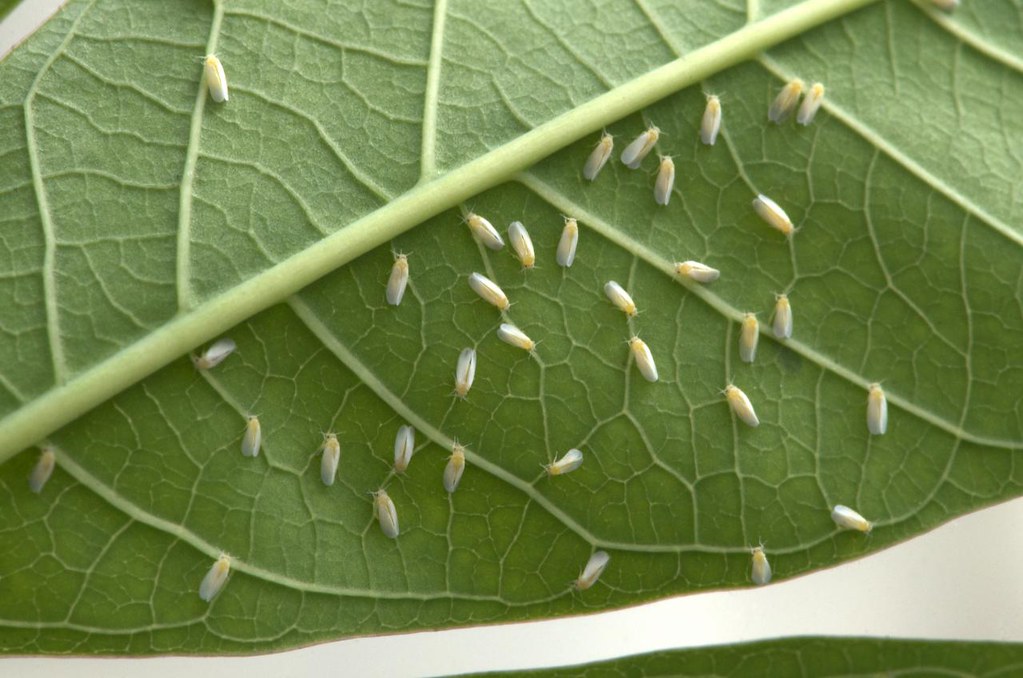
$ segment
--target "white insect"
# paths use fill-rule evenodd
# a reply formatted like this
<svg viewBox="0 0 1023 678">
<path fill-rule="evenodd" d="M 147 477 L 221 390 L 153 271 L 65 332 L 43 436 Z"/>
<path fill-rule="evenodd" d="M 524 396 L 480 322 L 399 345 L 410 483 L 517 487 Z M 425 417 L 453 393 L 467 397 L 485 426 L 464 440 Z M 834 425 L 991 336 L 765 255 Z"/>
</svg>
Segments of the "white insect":
<svg viewBox="0 0 1023 678">
<path fill-rule="evenodd" d="M 524 269 L 533 269 L 535 262 L 535 254 L 534 247 L 528 232 L 524 225 L 519 221 L 514 221 L 509 226 L 508 231 L 508 235 L 511 246 Z"/>
<path fill-rule="evenodd" d="M 647 381 L 652 382 L 658 381 L 658 372 L 651 352 L 647 344 L 637 336 L 632 336 L 629 341 L 629 345 L 636 363 L 637 367 L 641 374 Z"/>
<path fill-rule="evenodd" d="M 401 303 L 409 280 L 409 266 L 406 254 L 398 254 L 393 263 L 386 289 L 386 299 L 388 304 L 397 306 Z"/>
<path fill-rule="evenodd" d="M 488 278 L 477 272 L 473 272 L 468 279 L 469 286 L 484 300 L 501 310 L 506 310 L 510 304 L 508 298 L 502 289 L 494 282 Z"/>
<path fill-rule="evenodd" d="M 647 156 L 659 139 L 660 131 L 656 126 L 651 125 L 647 130 L 642 133 L 625 148 L 621 155 L 621 162 L 631 169 L 638 169 L 643 159 Z"/>
<path fill-rule="evenodd" d="M 224 338 L 217 341 L 213 344 L 200 356 L 192 356 L 193 363 L 197 369 L 205 370 L 210 369 L 218 365 L 226 359 L 236 348 L 236 343 L 232 340 L 228 338 Z"/>
<path fill-rule="evenodd" d="M 856 511 L 844 505 L 835 505 L 831 513 L 832 519 L 839 528 L 854 530 L 861 532 L 866 533 L 872 532 L 873 524 Z"/>
<path fill-rule="evenodd" d="M 960 0 L 931 0 L 933 5 L 943 10 L 948 11 L 952 11 L 959 7 L 960 4 Z"/>
<path fill-rule="evenodd" d="M 456 442 L 453 444 L 452 453 L 445 468 L 443 480 L 445 489 L 448 493 L 454 493 L 458 486 L 462 477 L 466 464 L 464 447 Z"/>
<path fill-rule="evenodd" d="M 798 123 L 805 126 L 811 124 L 822 104 L 825 94 L 825 88 L 822 83 L 817 82 L 811 86 L 798 111 L 796 119 Z"/>
<path fill-rule="evenodd" d="M 759 426 L 759 420 L 749 399 L 745 393 L 736 386 L 730 384 L 725 388 L 724 393 L 732 411 L 737 417 L 750 427 L 755 427 Z"/>
<path fill-rule="evenodd" d="M 258 417 L 254 415 L 247 416 L 246 426 L 241 445 L 241 451 L 244 457 L 258 457 L 261 446 L 261 425 Z"/>
<path fill-rule="evenodd" d="M 805 86 L 804 82 L 798 78 L 792 80 L 783 87 L 770 106 L 768 114 L 769 120 L 779 125 L 785 122 L 791 115 L 794 111 Z"/>
<path fill-rule="evenodd" d="M 635 317 L 637 314 L 637 307 L 630 295 L 620 284 L 615 281 L 608 281 L 604 286 L 604 292 L 607 297 L 615 306 L 629 317 Z"/>
<path fill-rule="evenodd" d="M 708 283 L 717 280 L 720 276 L 720 270 L 708 266 L 700 262 L 690 260 L 677 263 L 675 267 L 678 275 L 702 283 Z"/>
<path fill-rule="evenodd" d="M 786 236 L 790 236 L 794 231 L 794 227 L 792 222 L 784 210 L 777 203 L 761 193 L 752 203 L 755 211 L 767 224 L 779 231 Z"/>
<path fill-rule="evenodd" d="M 879 383 L 873 383 L 869 385 L 867 409 L 867 423 L 869 432 L 873 435 L 882 435 L 886 433 L 888 416 L 886 395 Z"/>
<path fill-rule="evenodd" d="M 455 394 L 460 398 L 465 398 L 473 383 L 475 375 L 477 358 L 475 349 L 471 348 L 465 348 L 461 352 L 457 363 L 455 377 Z"/>
<path fill-rule="evenodd" d="M 199 588 L 199 595 L 202 600 L 209 602 L 217 595 L 224 586 L 230 574 L 231 562 L 231 558 L 227 554 L 221 553 L 210 569 L 204 577 Z"/>
<path fill-rule="evenodd" d="M 385 489 L 381 489 L 373 493 L 374 500 L 374 515 L 378 521 L 383 532 L 386 536 L 393 539 L 397 537 L 399 533 L 399 524 L 395 506 Z"/>
<path fill-rule="evenodd" d="M 759 335 L 759 323 L 754 313 L 746 313 L 741 322 L 741 327 L 739 339 L 739 352 L 740 358 L 743 362 L 750 363 L 754 362 L 758 345 Z"/>
<path fill-rule="evenodd" d="M 612 155 L 614 143 L 612 135 L 605 131 L 596 146 L 591 153 L 586 162 L 583 169 L 583 175 L 587 180 L 591 181 L 595 180 L 597 176 Z"/>
<path fill-rule="evenodd" d="M 609 561 L 609 555 L 603 551 L 596 551 L 591 555 L 582 572 L 574 583 L 574 589 L 582 591 L 591 588 L 599 578 L 605 569 Z"/>
<path fill-rule="evenodd" d="M 715 95 L 711 95 L 707 97 L 707 102 L 701 124 L 700 134 L 702 142 L 707 145 L 714 145 L 719 132 L 722 120 L 722 110 L 719 97 Z"/>
<path fill-rule="evenodd" d="M 666 207 L 669 203 L 673 189 L 675 178 L 675 166 L 673 160 L 670 156 L 660 156 L 660 162 L 657 176 L 655 182 L 654 191 L 655 203 Z"/>
<path fill-rule="evenodd" d="M 469 212 L 464 218 L 474 236 L 483 244 L 490 249 L 495 250 L 499 250 L 504 247 L 504 242 L 499 233 L 487 219 L 473 212 Z"/>
<path fill-rule="evenodd" d="M 557 476 L 566 474 L 579 468 L 583 461 L 583 453 L 579 450 L 574 448 L 569 450 L 560 458 L 551 463 L 544 466 L 549 476 Z"/>
<path fill-rule="evenodd" d="M 332 486 L 334 484 L 339 465 L 341 453 L 340 446 L 336 434 L 332 433 L 327 433 L 324 438 L 321 448 L 323 452 L 321 460 L 321 478 L 323 483 L 328 486 Z"/>
<path fill-rule="evenodd" d="M 40 456 L 29 477 L 29 487 L 32 492 L 38 494 L 42 491 L 50 478 L 54 470 L 56 462 L 55 449 L 49 446 L 44 446 Z"/>
<path fill-rule="evenodd" d="M 408 466 L 414 453 L 415 433 L 415 429 L 409 425 L 404 425 L 398 428 L 395 440 L 394 447 L 394 468 L 397 473 L 404 473 Z"/>
<path fill-rule="evenodd" d="M 772 576 L 772 571 L 762 545 L 752 548 L 752 565 L 751 578 L 754 584 L 759 586 L 768 584 L 771 580 Z"/>
<path fill-rule="evenodd" d="M 536 343 L 521 330 L 515 326 L 507 323 L 502 323 L 497 330 L 497 334 L 498 338 L 510 345 L 529 351 L 533 351 Z"/>
<path fill-rule="evenodd" d="M 556 253 L 556 259 L 558 264 L 563 267 L 571 267 L 575 257 L 578 244 L 579 232 L 576 218 L 564 217 L 565 223 Z"/>
<path fill-rule="evenodd" d="M 229 98 L 228 85 L 226 77 L 222 63 L 216 55 L 210 54 L 204 57 L 204 69 L 206 81 L 211 98 L 217 103 L 227 102 Z"/>
<path fill-rule="evenodd" d="M 777 296 L 773 325 L 773 331 L 776 338 L 783 339 L 791 338 L 793 329 L 793 316 L 790 302 L 786 294 L 781 294 Z"/>
</svg>

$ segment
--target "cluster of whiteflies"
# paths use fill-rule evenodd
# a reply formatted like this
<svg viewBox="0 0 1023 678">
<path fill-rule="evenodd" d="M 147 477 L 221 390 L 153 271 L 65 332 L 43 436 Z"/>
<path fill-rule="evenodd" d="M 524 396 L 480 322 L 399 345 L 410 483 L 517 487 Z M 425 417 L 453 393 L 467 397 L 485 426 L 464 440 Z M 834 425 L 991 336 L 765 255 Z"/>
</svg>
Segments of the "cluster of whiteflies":
<svg viewBox="0 0 1023 678">
<path fill-rule="evenodd" d="M 782 88 L 768 109 L 768 120 L 777 125 L 785 124 L 795 113 L 796 122 L 805 126 L 812 123 L 824 101 L 825 87 L 821 82 L 813 83 L 808 89 L 801 79 L 793 79 Z M 764 222 L 787 237 L 792 237 L 797 230 L 789 216 L 779 204 L 765 195 L 759 193 L 752 201 L 753 210 Z M 662 132 L 654 124 L 649 126 L 622 151 L 621 162 L 631 169 L 638 169 L 658 143 Z M 887 405 L 884 392 L 879 384 L 873 383 L 868 386 L 867 411 L 867 430 L 875 436 L 885 433 L 887 425 Z M 738 352 L 742 362 L 751 363 L 755 360 L 761 329 L 756 313 L 744 313 L 740 321 Z M 728 384 L 722 392 L 734 415 L 747 426 L 758 427 L 760 422 L 749 396 L 734 384 Z M 699 131 L 701 142 L 714 146 L 721 130 L 723 114 L 721 99 L 712 94 L 707 100 Z M 778 341 L 788 341 L 793 335 L 793 309 L 787 293 L 778 293 L 775 298 L 771 331 Z M 668 206 L 674 188 L 675 166 L 671 156 L 661 155 L 654 185 L 654 198 L 657 205 Z M 614 151 L 614 138 L 605 131 L 583 166 L 583 178 L 595 181 Z M 643 377 L 652 382 L 658 381 L 658 373 L 651 349 L 643 340 L 633 335 L 629 342 L 636 365 Z M 838 528 L 870 532 L 872 524 L 851 508 L 837 504 L 830 513 Z M 703 283 L 715 281 L 721 272 L 700 262 L 688 261 L 676 264 L 676 273 L 682 278 Z M 630 318 L 637 314 L 637 306 L 631 294 L 615 281 L 607 281 L 604 291 L 609 300 Z M 773 575 L 762 544 L 753 549 L 751 579 L 758 585 L 767 584 Z"/>
<path fill-rule="evenodd" d="M 397 508 L 385 488 L 373 492 L 373 513 L 383 533 L 390 538 L 397 538 L 400 532 Z M 322 453 L 320 467 L 321 481 L 328 486 L 334 485 L 341 458 L 341 448 L 336 433 L 325 433 L 320 449 Z M 229 555 L 221 553 L 201 583 L 199 593 L 203 600 L 210 601 L 221 589 L 227 581 L 233 560 Z M 415 452 L 415 428 L 409 425 L 401 425 L 396 433 L 394 445 L 394 468 L 397 473 L 405 473 Z M 234 340 L 225 338 L 217 341 L 201 354 L 192 356 L 192 362 L 198 369 L 207 370 L 217 366 L 233 353 L 236 347 Z M 466 448 L 456 441 L 452 445 L 452 452 L 443 473 L 443 486 L 448 493 L 455 492 L 461 480 L 466 464 Z M 476 359 L 474 349 L 466 349 L 460 354 L 456 371 L 456 396 L 465 397 L 474 378 Z M 262 432 L 258 416 L 248 414 L 240 448 L 244 457 L 255 457 L 259 455 L 262 442 Z M 597 551 L 591 557 L 583 572 L 572 586 L 579 590 L 589 589 L 600 575 L 610 558 L 606 552 Z M 583 460 L 583 453 L 577 449 L 572 449 L 544 467 L 550 477 L 562 475 L 579 468 Z M 39 492 L 55 466 L 54 448 L 47 446 L 29 482 L 34 492 Z M 507 332 L 511 325 L 503 324 L 498 333 Z M 509 341 L 517 346 L 522 342 Z M 533 349 L 532 345 L 523 348 Z"/>
<path fill-rule="evenodd" d="M 826 88 L 820 83 L 813 83 L 799 105 L 806 84 L 796 78 L 785 85 L 770 106 L 767 117 L 777 125 L 786 122 L 797 109 L 797 123 L 809 126 L 822 104 Z M 762 193 L 751 202 L 756 213 L 769 225 L 788 237 L 797 231 L 783 208 Z M 397 538 L 400 531 L 396 506 L 384 488 L 372 493 L 374 515 L 386 537 Z M 652 124 L 622 151 L 621 163 L 636 170 L 658 142 L 661 131 Z M 200 598 L 210 602 L 227 582 L 234 559 L 222 552 L 199 585 Z M 524 269 L 533 269 L 536 259 L 531 236 L 522 221 L 513 221 L 506 232 L 513 251 Z M 867 423 L 870 434 L 884 435 L 887 425 L 887 402 L 880 384 L 871 383 L 868 390 Z M 389 305 L 400 306 L 410 278 L 408 255 L 397 253 L 386 288 L 386 299 Z M 321 447 L 321 481 L 328 486 L 334 485 L 341 458 L 341 448 L 336 433 L 325 433 Z M 555 255 L 558 265 L 569 269 L 575 260 L 579 239 L 579 224 L 576 218 L 566 217 Z M 497 283 L 475 271 L 466 280 L 473 291 L 503 313 L 511 306 L 507 296 Z M 204 76 L 213 101 L 228 102 L 228 85 L 223 65 L 215 55 L 204 56 Z M 460 351 L 455 370 L 455 396 L 466 398 L 476 374 L 476 349 L 469 347 Z M 464 218 L 473 236 L 488 249 L 499 250 L 506 244 L 497 229 L 484 217 L 471 211 Z M 746 313 L 741 320 L 738 349 L 741 360 L 751 364 L 755 359 L 760 329 L 755 313 Z M 723 121 L 720 97 L 712 95 L 708 97 L 699 133 L 703 144 L 715 145 Z M 732 383 L 722 391 L 735 417 L 753 428 L 760 424 L 749 396 Z M 672 157 L 661 155 L 654 187 L 655 203 L 667 207 L 674 189 L 675 169 Z M 613 154 L 614 138 L 605 131 L 585 163 L 582 176 L 593 182 Z M 58 448 L 46 444 L 28 480 L 31 491 L 41 493 L 57 463 Z M 394 447 L 394 470 L 404 474 L 415 452 L 415 429 L 405 424 L 397 431 Z M 191 359 L 198 370 L 215 368 L 236 350 L 236 342 L 224 337 Z M 649 382 L 658 382 L 658 372 L 650 347 L 636 335 L 627 341 L 639 373 Z M 466 448 L 455 441 L 442 477 L 444 489 L 451 494 L 457 489 L 466 465 Z M 772 329 L 777 340 L 789 340 L 793 332 L 792 310 L 787 294 L 777 294 Z M 707 284 L 718 279 L 721 272 L 701 262 L 689 260 L 675 263 L 675 272 L 681 279 Z M 579 591 L 591 588 L 611 559 L 604 550 L 595 551 L 572 586 Z M 848 506 L 835 505 L 830 515 L 839 528 L 869 533 L 874 525 Z M 637 306 L 630 293 L 613 279 L 604 283 L 605 296 L 630 319 L 638 314 Z M 263 439 L 258 416 L 248 415 L 240 448 L 244 457 L 258 457 Z M 537 344 L 514 324 L 502 322 L 495 333 L 505 343 L 533 353 Z M 583 463 L 583 452 L 573 448 L 544 467 L 549 477 L 556 477 L 578 469 Z M 751 580 L 758 585 L 768 584 L 773 576 L 763 545 L 752 548 Z M 950 11 L 959 5 L 959 0 L 931 0 L 937 6 Z"/>
</svg>

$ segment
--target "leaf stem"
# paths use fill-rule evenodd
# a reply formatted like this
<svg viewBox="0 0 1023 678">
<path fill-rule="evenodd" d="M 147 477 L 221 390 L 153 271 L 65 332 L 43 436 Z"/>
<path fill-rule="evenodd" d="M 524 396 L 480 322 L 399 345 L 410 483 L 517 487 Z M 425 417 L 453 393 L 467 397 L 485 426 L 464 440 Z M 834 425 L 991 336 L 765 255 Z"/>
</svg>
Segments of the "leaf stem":
<svg viewBox="0 0 1023 678">
<path fill-rule="evenodd" d="M 566 146 L 677 91 L 694 84 L 820 24 L 870 4 L 878 0 L 810 0 L 763 19 L 601 95 L 486 154 L 431 181 L 419 184 L 397 199 L 239 285 L 180 314 L 163 327 L 0 420 L 0 463 L 33 444 L 208 340 L 281 301 L 344 264 L 430 218 L 506 180 Z"/>
</svg>

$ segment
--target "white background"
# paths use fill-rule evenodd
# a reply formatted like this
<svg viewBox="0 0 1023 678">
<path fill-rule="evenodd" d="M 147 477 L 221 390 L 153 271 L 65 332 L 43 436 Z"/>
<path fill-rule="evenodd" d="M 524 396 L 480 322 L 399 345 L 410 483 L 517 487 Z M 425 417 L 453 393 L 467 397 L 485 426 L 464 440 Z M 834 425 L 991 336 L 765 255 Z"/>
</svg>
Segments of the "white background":
<svg viewBox="0 0 1023 678">
<path fill-rule="evenodd" d="M 1023 538 L 1023 498 L 969 515 L 920 537 L 861 560 L 761 588 L 690 595 L 619 611 L 563 620 L 347 640 L 261 657 L 170 657 L 143 659 L 41 658 L 0 659 L 0 674 L 19 677 L 156 678 L 186 673 L 193 677 L 245 673 L 247 678 L 279 678 L 315 674 L 401 677 L 564 665 L 663 649 L 710 645 L 798 635 L 836 635 L 1023 642 Z M 26 0 L 0 23 L 0 56 L 6 53 L 56 10 L 61 0 Z"/>
</svg>

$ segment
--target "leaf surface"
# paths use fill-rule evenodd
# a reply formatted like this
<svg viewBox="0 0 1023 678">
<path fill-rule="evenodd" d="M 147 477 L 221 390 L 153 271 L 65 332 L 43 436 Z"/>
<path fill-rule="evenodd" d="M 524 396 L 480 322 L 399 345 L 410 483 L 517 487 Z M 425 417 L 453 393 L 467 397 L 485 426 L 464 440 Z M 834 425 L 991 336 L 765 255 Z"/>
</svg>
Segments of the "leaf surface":
<svg viewBox="0 0 1023 678">
<path fill-rule="evenodd" d="M 1021 490 L 1013 456 L 1023 438 L 1019 245 L 1020 70 L 1018 2 L 973 3 L 950 19 L 908 2 L 695 3 L 605 2 L 582 9 L 562 3 L 326 3 L 121 3 L 72 2 L 0 66 L 5 316 L 0 341 L 0 460 L 0 528 L 11 547 L 0 553 L 2 648 L 10 652 L 172 653 L 266 650 L 350 635 L 534 618 L 608 608 L 701 589 L 748 585 L 749 545 L 764 541 L 778 579 L 868 553 Z M 658 151 L 674 155 L 679 178 L 669 207 L 653 204 L 653 158 L 632 172 L 614 158 L 592 185 L 579 172 L 603 125 L 622 148 L 648 121 L 664 130 Z M 768 126 L 764 113 L 780 85 L 794 75 L 828 84 L 827 104 L 810 127 Z M 459 220 L 470 207 L 503 230 L 513 218 L 525 222 L 537 247 L 537 269 L 523 272 L 511 255 L 478 247 Z M 59 447 L 58 471 L 39 497 L 24 482 L 38 453 L 12 454 L 46 436 Z M 232 99 L 223 106 L 207 101 L 196 57 L 213 50 L 225 62 Z M 239 350 L 214 370 L 198 372 L 183 354 L 225 330 Z M 758 220 L 749 202 L 759 192 L 782 203 L 801 230 L 789 241 Z M 198 599 L 198 583 L 222 549 L 235 558 L 230 583 L 210 606 Z M 889 433 L 871 438 L 865 427 L 866 386 L 881 380 L 889 396 Z M 697 130 L 707 93 L 721 93 L 726 121 L 717 146 L 700 145 Z M 758 313 L 766 332 L 752 366 L 738 361 L 738 321 L 746 311 Z M 410 252 L 411 284 L 399 308 L 383 300 L 393 252 Z M 396 503 L 402 534 L 390 541 L 374 523 L 370 492 L 383 486 Z M 732 380 L 750 396 L 763 424 L 751 430 L 732 418 L 720 390 Z M 853 505 L 877 524 L 872 536 L 837 532 L 827 513 L 836 502 Z M 319 450 L 325 431 L 336 431 L 343 449 L 338 482 L 328 489 L 320 480 Z M 391 472 L 394 435 L 404 422 L 417 428 L 417 452 L 406 475 Z M 639 378 L 625 341 L 636 332 L 650 345 L 662 378 L 654 385 Z M 565 213 L 582 224 L 578 257 L 569 270 L 553 263 Z M 465 284 L 472 270 L 496 279 L 514 303 L 502 315 Z M 595 547 L 610 551 L 611 563 L 596 587 L 573 593 L 569 587 Z M 475 384 L 464 402 L 452 397 L 455 362 L 465 346 L 479 353 Z M 768 333 L 775 293 L 792 297 L 796 334 L 783 344 Z M 467 446 L 468 468 L 455 495 L 444 493 L 441 476 L 455 439 Z M 712 286 L 681 284 L 672 262 L 692 258 L 723 270 Z M 540 342 L 533 356 L 498 341 L 493 330 L 511 321 Z M 641 314 L 629 321 L 601 293 L 612 278 L 633 293 Z M 540 467 L 575 446 L 587 456 L 579 471 L 549 479 Z M 240 447 L 247 414 L 259 414 L 264 440 L 259 458 L 242 458 Z"/>
<path fill-rule="evenodd" d="M 829 676 L 872 675 L 879 673 L 897 672 L 912 675 L 936 675 L 1005 676 L 1019 671 L 1023 665 L 1023 649 L 1018 644 L 945 642 L 893 639 L 812 637 L 773 640 L 718 647 L 661 652 L 566 668 L 516 673 L 528 677 L 583 676 L 590 678 L 611 678 L 615 676 L 743 676 L 752 675 L 780 677 L 798 675 Z"/>
</svg>

